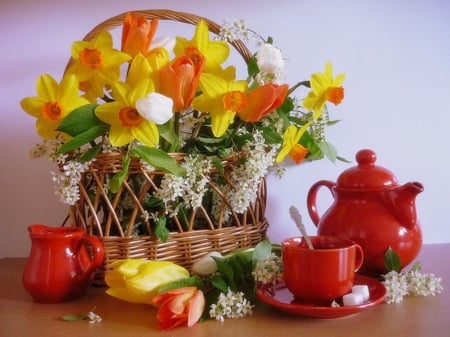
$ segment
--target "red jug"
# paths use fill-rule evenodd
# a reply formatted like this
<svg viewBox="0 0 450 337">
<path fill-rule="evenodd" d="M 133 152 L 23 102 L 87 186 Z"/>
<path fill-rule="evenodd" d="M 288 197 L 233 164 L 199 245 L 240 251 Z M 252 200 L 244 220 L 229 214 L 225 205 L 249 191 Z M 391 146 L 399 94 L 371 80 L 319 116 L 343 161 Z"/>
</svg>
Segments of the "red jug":
<svg viewBox="0 0 450 337">
<path fill-rule="evenodd" d="M 309 190 L 307 198 L 307 205 L 309 214 L 313 222 L 318 227 L 318 234 L 339 236 L 351 239 L 360 245 L 364 252 L 364 262 L 360 272 L 367 275 L 378 276 L 387 272 L 384 262 L 384 255 L 390 246 L 400 257 L 402 268 L 412 262 L 419 252 L 422 245 L 422 235 L 420 225 L 417 219 L 415 203 L 416 196 L 423 191 L 423 186 L 418 182 L 410 182 L 400 186 L 392 173 L 385 168 L 375 165 L 376 155 L 372 150 L 365 149 L 356 153 L 357 166 L 345 170 L 339 177 L 336 183 L 331 181 L 324 180 L 316 182 Z M 317 208 L 317 192 L 322 187 L 326 187 L 332 194 L 334 201 L 330 208 L 320 217 Z"/>
<path fill-rule="evenodd" d="M 86 235 L 83 229 L 72 227 L 51 227 L 39 224 L 28 226 L 30 239 L 32 243 L 31 250 L 23 275 L 23 285 L 35 302 L 44 303 L 55 303 L 73 300 L 83 295 L 91 282 L 93 274 L 96 268 L 102 265 L 104 256 L 103 245 L 97 237 Z"/>
</svg>

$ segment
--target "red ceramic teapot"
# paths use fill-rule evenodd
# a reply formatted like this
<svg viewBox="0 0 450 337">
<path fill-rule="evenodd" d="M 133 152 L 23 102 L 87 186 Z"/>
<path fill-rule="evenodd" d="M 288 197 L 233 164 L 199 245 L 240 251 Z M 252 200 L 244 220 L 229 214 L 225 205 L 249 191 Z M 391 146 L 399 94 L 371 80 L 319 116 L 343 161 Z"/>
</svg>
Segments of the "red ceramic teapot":
<svg viewBox="0 0 450 337">
<path fill-rule="evenodd" d="M 72 227 L 51 227 L 39 224 L 28 226 L 30 238 L 32 243 L 31 250 L 23 275 L 23 285 L 36 302 L 45 303 L 55 303 L 72 300 L 83 295 L 91 282 L 93 273 L 97 267 L 102 266 L 104 253 L 102 243 L 97 237 L 86 235 L 83 229 Z"/>
<path fill-rule="evenodd" d="M 356 155 L 358 165 L 345 170 L 339 177 L 336 183 L 331 181 L 323 180 L 317 182 L 310 188 L 307 198 L 308 211 L 313 223 L 317 226 L 318 234 L 344 237 L 352 239 L 362 247 L 364 252 L 364 262 L 360 272 L 372 276 L 379 276 L 387 272 L 384 262 L 384 256 L 389 246 L 400 256 L 402 268 L 413 261 L 421 249 L 422 243 L 422 235 L 420 225 L 417 219 L 415 203 L 416 196 L 423 191 L 423 185 L 417 182 L 410 182 L 400 186 L 391 172 L 385 168 L 375 165 L 376 155 L 374 151 L 367 149 L 359 151 Z M 333 205 L 320 217 L 317 208 L 317 193 L 322 186 L 329 189 L 334 199 Z"/>
</svg>

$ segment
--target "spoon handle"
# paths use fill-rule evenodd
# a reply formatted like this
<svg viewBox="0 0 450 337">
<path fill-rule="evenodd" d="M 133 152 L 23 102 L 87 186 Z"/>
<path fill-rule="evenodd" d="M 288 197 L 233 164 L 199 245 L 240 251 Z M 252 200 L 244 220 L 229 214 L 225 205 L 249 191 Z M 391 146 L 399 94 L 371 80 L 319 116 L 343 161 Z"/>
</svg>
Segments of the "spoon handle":
<svg viewBox="0 0 450 337">
<path fill-rule="evenodd" d="M 300 214 L 298 210 L 295 206 L 291 206 L 289 210 L 291 217 L 295 223 L 297 227 L 298 228 L 305 239 L 309 249 L 314 249 L 310 238 L 306 231 L 306 229 L 302 222 L 302 219 Z"/>
</svg>

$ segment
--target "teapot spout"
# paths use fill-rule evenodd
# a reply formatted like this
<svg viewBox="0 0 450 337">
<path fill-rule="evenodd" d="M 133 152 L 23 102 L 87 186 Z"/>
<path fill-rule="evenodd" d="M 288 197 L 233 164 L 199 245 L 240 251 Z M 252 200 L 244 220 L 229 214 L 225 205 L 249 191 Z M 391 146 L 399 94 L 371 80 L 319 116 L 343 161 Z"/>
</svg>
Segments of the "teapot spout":
<svg viewBox="0 0 450 337">
<path fill-rule="evenodd" d="M 389 197 L 390 198 L 385 199 L 390 203 L 390 208 L 403 227 L 410 229 L 414 229 L 417 225 L 417 216 L 415 202 L 416 197 L 419 193 L 423 192 L 424 188 L 422 184 L 418 182 L 410 182 L 387 192 Z"/>
</svg>

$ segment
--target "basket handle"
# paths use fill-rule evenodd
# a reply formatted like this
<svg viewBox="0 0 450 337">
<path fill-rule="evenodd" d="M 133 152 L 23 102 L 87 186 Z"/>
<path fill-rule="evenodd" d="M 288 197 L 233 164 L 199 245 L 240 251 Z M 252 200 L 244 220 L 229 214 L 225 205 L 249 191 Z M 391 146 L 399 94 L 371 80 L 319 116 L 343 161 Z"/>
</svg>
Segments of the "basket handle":
<svg viewBox="0 0 450 337">
<path fill-rule="evenodd" d="M 206 22 L 210 31 L 218 35 L 220 31 L 221 26 L 215 22 L 207 18 L 189 13 L 163 9 L 157 9 L 153 10 L 141 10 L 131 11 L 134 15 L 143 16 L 149 19 L 155 19 L 176 21 L 193 25 L 197 25 L 202 19 Z M 128 12 L 125 12 L 109 18 L 100 23 L 87 33 L 83 40 L 88 41 L 92 39 L 102 31 L 114 28 L 123 24 L 125 17 Z M 242 56 L 246 63 L 248 63 L 252 55 L 250 51 L 243 42 L 242 40 L 232 40 L 231 44 L 239 53 Z M 67 70 L 73 61 L 71 58 L 66 68 Z"/>
</svg>

